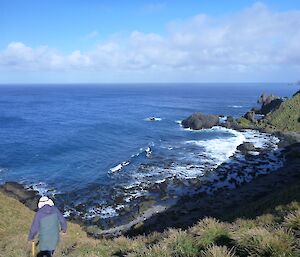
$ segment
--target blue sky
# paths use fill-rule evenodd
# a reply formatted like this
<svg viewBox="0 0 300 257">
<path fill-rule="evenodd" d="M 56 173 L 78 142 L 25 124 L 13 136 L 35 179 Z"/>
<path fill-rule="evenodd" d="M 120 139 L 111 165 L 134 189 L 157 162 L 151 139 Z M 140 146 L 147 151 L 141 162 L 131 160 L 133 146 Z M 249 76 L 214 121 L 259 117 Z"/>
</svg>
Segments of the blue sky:
<svg viewBox="0 0 300 257">
<path fill-rule="evenodd" d="M 8 0 L 0 0 L 0 83 L 63 82 L 182 82 L 205 82 L 222 81 L 226 82 L 271 81 L 288 81 L 299 80 L 300 48 L 297 40 L 300 39 L 300 1 L 263 1 L 259 2 L 246 0 L 238 1 L 195 0 L 177 1 L 148 1 L 144 0 L 134 1 L 117 0 L 113 1 L 45 0 L 28 0 L 24 1 Z"/>
</svg>

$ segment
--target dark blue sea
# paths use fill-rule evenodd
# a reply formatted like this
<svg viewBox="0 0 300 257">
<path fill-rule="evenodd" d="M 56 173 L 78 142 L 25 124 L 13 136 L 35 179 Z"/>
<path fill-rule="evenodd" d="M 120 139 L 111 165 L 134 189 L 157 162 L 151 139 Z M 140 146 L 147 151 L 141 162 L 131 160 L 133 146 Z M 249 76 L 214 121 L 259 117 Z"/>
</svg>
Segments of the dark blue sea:
<svg viewBox="0 0 300 257">
<path fill-rule="evenodd" d="M 136 198 L 146 194 L 150 187 L 167 179 L 187 180 L 206 174 L 204 166 L 212 169 L 217 164 L 224 162 L 235 150 L 236 145 L 243 139 L 235 132 L 217 128 L 198 132 L 186 131 L 180 126 L 179 122 L 197 110 L 207 114 L 231 115 L 237 117 L 256 105 L 257 98 L 264 92 L 282 96 L 290 96 L 297 90 L 296 86 L 284 84 L 174 84 L 66 85 L 0 85 L 0 184 L 9 181 L 17 181 L 42 193 L 52 195 L 71 209 L 83 203 L 86 211 L 92 215 L 95 208 L 102 208 L 101 215 L 116 215 L 116 211 Z M 184 169 L 188 166 L 199 167 L 196 169 Z M 155 116 L 155 120 L 147 119 Z"/>
</svg>

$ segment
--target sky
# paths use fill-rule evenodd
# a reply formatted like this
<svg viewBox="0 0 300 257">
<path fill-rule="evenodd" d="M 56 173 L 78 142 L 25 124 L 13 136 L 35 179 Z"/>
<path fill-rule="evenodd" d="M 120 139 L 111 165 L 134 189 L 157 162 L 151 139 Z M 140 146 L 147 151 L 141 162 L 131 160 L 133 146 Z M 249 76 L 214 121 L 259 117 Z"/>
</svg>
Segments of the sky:
<svg viewBox="0 0 300 257">
<path fill-rule="evenodd" d="M 176 82 L 292 82 L 300 80 L 300 1 L 296 0 L 275 1 L 219 0 L 167 0 L 163 1 L 145 0 L 91 0 L 87 1 L 71 0 L 0 0 L 0 83 L 103 83 Z"/>
</svg>

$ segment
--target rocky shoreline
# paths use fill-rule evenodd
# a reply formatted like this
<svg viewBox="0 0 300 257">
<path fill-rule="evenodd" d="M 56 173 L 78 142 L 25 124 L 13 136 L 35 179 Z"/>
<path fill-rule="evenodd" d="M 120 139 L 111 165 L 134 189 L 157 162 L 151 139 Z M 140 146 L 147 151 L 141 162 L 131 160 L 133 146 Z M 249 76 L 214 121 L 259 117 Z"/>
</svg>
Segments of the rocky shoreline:
<svg viewBox="0 0 300 257">
<path fill-rule="evenodd" d="M 247 204 L 255 202 L 258 199 L 269 194 L 270 193 L 284 188 L 294 183 L 300 183 L 300 140 L 299 142 L 285 147 L 283 153 L 285 160 L 283 167 L 268 174 L 258 176 L 250 182 L 242 185 L 233 190 L 224 188 L 212 195 L 202 194 L 204 193 L 191 196 L 187 196 L 180 199 L 176 205 L 170 208 L 163 213 L 154 215 L 149 219 L 143 222 L 139 227 L 128 232 L 128 235 L 136 235 L 142 233 L 146 233 L 147 234 L 154 231 L 162 231 L 167 228 L 187 228 L 193 225 L 201 219 L 208 216 L 217 218 L 221 220 L 227 220 L 230 218 L 238 218 L 234 216 L 235 209 L 239 208 Z"/>
<path fill-rule="evenodd" d="M 76 217 L 70 220 L 81 224 L 89 235 L 97 238 L 106 237 L 115 237 L 122 234 L 131 236 L 156 231 L 162 231 L 168 227 L 186 228 L 192 225 L 200 219 L 206 216 L 211 216 L 221 219 L 225 219 L 233 213 L 236 207 L 242 206 L 246 203 L 252 202 L 266 194 L 290 184 L 295 178 L 299 178 L 300 168 L 300 134 L 296 132 L 274 131 L 273 134 L 280 139 L 278 145 L 281 149 L 276 152 L 276 157 L 269 156 L 266 150 L 262 151 L 249 142 L 245 142 L 237 147 L 239 154 L 237 158 L 236 154 L 231 160 L 232 164 L 224 163 L 217 168 L 217 177 L 213 176 L 205 181 L 193 180 L 193 186 L 198 187 L 198 191 L 192 195 L 187 195 L 175 200 L 167 205 L 156 203 L 150 199 L 145 199 L 141 204 L 138 214 L 132 218 L 127 220 L 125 224 L 119 224 L 112 225 L 112 228 L 103 229 L 98 224 L 99 219 L 95 218 L 90 224 L 84 223 Z M 260 112 L 260 110 L 247 112 L 244 117 L 237 119 L 230 117 L 221 122 L 218 116 L 212 115 L 204 115 L 200 113 L 195 113 L 182 122 L 183 127 L 194 129 L 208 128 L 217 125 L 240 131 L 247 129 L 259 130 L 264 132 L 266 130 L 259 126 L 259 121 L 255 120 L 254 114 Z M 37 191 L 23 186 L 15 182 L 8 182 L 0 187 L 0 192 L 17 199 L 31 209 L 35 211 L 39 196 Z M 272 110 L 273 107 L 278 109 L 278 98 L 268 98 L 262 95 L 263 106 L 262 110 Z M 157 189 L 160 195 L 166 183 L 163 183 Z M 257 154 L 261 159 L 265 158 L 265 162 L 256 159 Z M 268 162 L 271 163 L 273 168 L 267 168 Z M 235 169 L 233 168 L 236 163 L 241 164 Z M 212 187 L 213 184 L 219 184 L 223 186 L 219 186 Z M 282 165 L 275 165 L 278 160 Z M 245 160 L 244 165 L 241 159 Z M 273 100 L 277 104 L 272 104 Z M 267 107 L 271 103 L 272 106 Z"/>
</svg>

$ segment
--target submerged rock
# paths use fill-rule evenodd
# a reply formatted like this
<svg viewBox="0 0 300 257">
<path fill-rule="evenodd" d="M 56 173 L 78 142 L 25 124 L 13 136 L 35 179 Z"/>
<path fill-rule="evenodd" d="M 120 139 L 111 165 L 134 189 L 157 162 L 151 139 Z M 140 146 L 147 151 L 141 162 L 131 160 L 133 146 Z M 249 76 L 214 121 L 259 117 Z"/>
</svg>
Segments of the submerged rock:
<svg viewBox="0 0 300 257">
<path fill-rule="evenodd" d="M 184 119 L 181 123 L 184 128 L 190 128 L 194 130 L 197 130 L 211 128 L 219 123 L 219 117 L 216 115 L 206 115 L 199 112 L 193 114 L 186 119 Z"/>
</svg>

